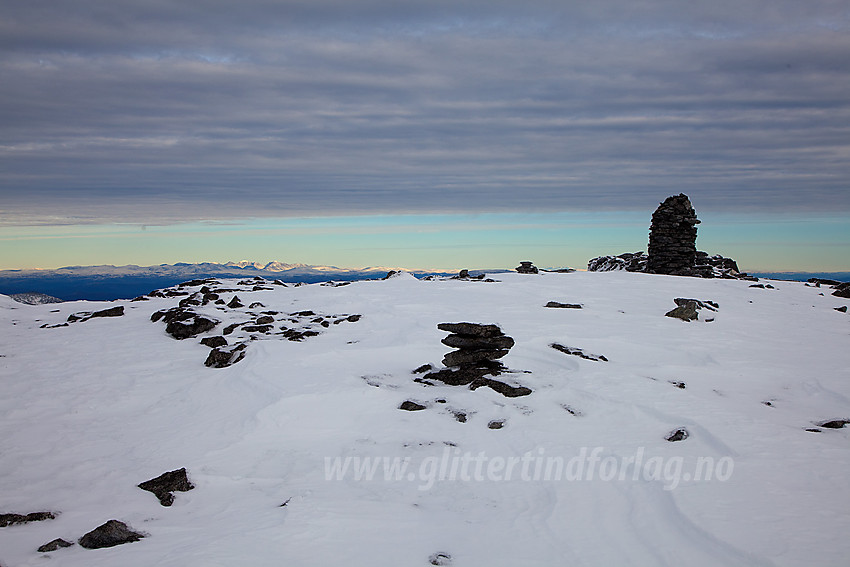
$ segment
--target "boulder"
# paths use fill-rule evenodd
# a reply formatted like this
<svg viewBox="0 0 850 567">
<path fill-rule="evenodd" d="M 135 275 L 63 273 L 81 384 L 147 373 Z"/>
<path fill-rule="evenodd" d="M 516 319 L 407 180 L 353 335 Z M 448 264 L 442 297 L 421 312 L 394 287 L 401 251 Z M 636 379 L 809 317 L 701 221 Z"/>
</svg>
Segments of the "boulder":
<svg viewBox="0 0 850 567">
<path fill-rule="evenodd" d="M 45 511 L 41 512 L 34 512 L 26 514 L 20 514 L 12 513 L 0 514 L 0 527 L 6 527 L 12 525 L 55 519 L 56 514 L 52 512 Z"/>
<path fill-rule="evenodd" d="M 689 432 L 684 428 L 679 428 L 666 436 L 665 439 L 669 442 L 675 442 L 684 440 L 689 437 Z"/>
<path fill-rule="evenodd" d="M 226 346 L 228 343 L 224 336 L 218 335 L 219 336 L 206 337 L 199 342 L 203 345 L 212 348 Z"/>
<path fill-rule="evenodd" d="M 678 318 L 684 321 L 689 322 L 698 319 L 697 304 L 695 301 L 688 301 L 686 304 L 678 306 L 664 315 L 668 317 Z"/>
<path fill-rule="evenodd" d="M 139 488 L 153 493 L 159 500 L 162 506 L 171 506 L 174 500 L 172 492 L 179 491 L 189 491 L 195 487 L 188 480 L 185 467 L 177 470 L 167 472 L 153 479 L 144 482 L 138 485 Z"/>
<path fill-rule="evenodd" d="M 230 366 L 237 363 L 242 360 L 245 356 L 244 350 L 248 347 L 246 343 L 240 343 L 232 346 L 224 346 L 213 348 L 204 362 L 205 366 L 215 368 L 222 368 Z"/>
<path fill-rule="evenodd" d="M 447 353 L 444 357 L 442 361 L 444 365 L 449 367 L 460 366 L 467 364 L 473 364 L 484 361 L 496 360 L 505 356 L 510 351 L 507 349 L 480 349 L 474 350 L 460 349 Z"/>
<path fill-rule="evenodd" d="M 534 266 L 532 262 L 528 261 L 522 261 L 519 266 L 515 269 L 517 273 L 526 274 L 538 274 L 539 272 L 538 268 Z"/>
<path fill-rule="evenodd" d="M 407 411 L 418 411 L 426 409 L 426 406 L 412 401 L 408 400 L 399 405 L 399 409 Z"/>
<path fill-rule="evenodd" d="M 441 323 L 436 326 L 439 330 L 462 335 L 470 335 L 476 337 L 491 337 L 502 336 L 503 332 L 497 325 L 489 324 L 483 324 L 462 322 L 460 323 Z"/>
<path fill-rule="evenodd" d="M 509 349 L 513 347 L 515 343 L 514 339 L 508 336 L 480 337 L 469 335 L 451 334 L 441 340 L 444 345 L 454 348 L 465 349 Z"/>
<path fill-rule="evenodd" d="M 87 549 L 96 549 L 116 546 L 127 543 L 135 542 L 145 537 L 143 534 L 136 532 L 131 529 L 124 523 L 114 519 L 108 521 L 81 537 L 77 542 L 83 547 Z"/>
<path fill-rule="evenodd" d="M 50 552 L 55 551 L 61 548 L 65 548 L 74 545 L 72 542 L 69 542 L 61 538 L 57 538 L 39 547 L 37 550 L 40 553 Z"/>
</svg>

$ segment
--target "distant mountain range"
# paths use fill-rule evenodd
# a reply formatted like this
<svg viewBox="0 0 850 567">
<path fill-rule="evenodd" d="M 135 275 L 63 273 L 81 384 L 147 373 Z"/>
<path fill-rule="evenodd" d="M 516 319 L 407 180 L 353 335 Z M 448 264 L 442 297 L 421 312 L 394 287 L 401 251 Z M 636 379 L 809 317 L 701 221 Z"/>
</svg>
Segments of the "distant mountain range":
<svg viewBox="0 0 850 567">
<path fill-rule="evenodd" d="M 368 267 L 360 269 L 350 269 L 327 266 L 270 262 L 266 264 L 243 261 L 221 264 L 208 262 L 195 264 L 187 263 L 165 264 L 150 266 L 125 265 L 72 266 L 49 270 L 10 270 L 0 271 L 0 294 L 10 295 L 25 293 L 45 294 L 64 300 L 108 300 L 133 298 L 155 289 L 166 287 L 188 280 L 208 277 L 235 278 L 261 277 L 289 282 L 302 282 L 311 283 L 333 280 L 348 281 L 383 277 L 391 270 L 406 271 L 418 276 L 435 274 L 448 275 L 457 272 L 443 271 L 422 271 L 383 267 Z"/>
<path fill-rule="evenodd" d="M 49 270 L 0 270 L 0 294 L 42 294 L 63 300 L 109 300 L 133 298 L 153 290 L 170 286 L 187 280 L 212 277 L 225 278 L 241 278 L 260 277 L 287 282 L 313 283 L 333 280 L 344 281 L 381 278 L 391 270 L 408 272 L 416 276 L 437 275 L 453 275 L 458 272 L 450 270 L 414 270 L 378 266 L 352 269 L 329 266 L 276 262 L 262 263 L 242 261 L 223 263 L 181 263 L 150 266 L 124 265 L 72 266 Z M 850 272 L 815 273 L 803 272 L 752 273 L 758 277 L 804 281 L 812 277 L 845 281 L 850 280 Z M 505 270 L 485 270 L 492 273 Z"/>
</svg>

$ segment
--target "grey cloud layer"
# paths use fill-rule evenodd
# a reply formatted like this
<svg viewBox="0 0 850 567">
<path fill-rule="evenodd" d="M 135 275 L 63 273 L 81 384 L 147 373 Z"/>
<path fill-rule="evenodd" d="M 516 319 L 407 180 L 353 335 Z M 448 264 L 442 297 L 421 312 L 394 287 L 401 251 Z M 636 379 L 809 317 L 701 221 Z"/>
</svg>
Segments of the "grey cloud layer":
<svg viewBox="0 0 850 567">
<path fill-rule="evenodd" d="M 66 214 L 78 218 L 189 218 L 389 211 L 608 209 L 649 208 L 670 192 L 687 191 L 702 207 L 825 211 L 850 210 L 850 61 L 849 10 L 838 2 L 738 2 L 697 9 L 683 2 L 601 2 L 591 10 L 566 10 L 557 2 L 381 2 L 192 2 L 175 9 L 173 2 L 5 2 L 0 27 L 0 198 L 0 222 Z"/>
</svg>

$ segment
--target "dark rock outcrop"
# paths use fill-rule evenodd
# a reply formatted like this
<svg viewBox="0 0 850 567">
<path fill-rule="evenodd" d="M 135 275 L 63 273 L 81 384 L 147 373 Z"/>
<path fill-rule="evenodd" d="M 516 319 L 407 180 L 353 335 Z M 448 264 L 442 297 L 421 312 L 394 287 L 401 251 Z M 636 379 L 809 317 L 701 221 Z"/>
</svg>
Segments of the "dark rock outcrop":
<svg viewBox="0 0 850 567">
<path fill-rule="evenodd" d="M 516 268 L 516 272 L 524 274 L 538 274 L 539 272 L 538 268 L 534 266 L 532 262 L 528 261 L 522 261 L 518 267 Z"/>
<path fill-rule="evenodd" d="M 674 442 L 681 441 L 687 439 L 689 435 L 688 431 L 684 428 L 679 428 L 666 436 L 665 439 L 670 442 Z"/>
<path fill-rule="evenodd" d="M 682 298 L 677 298 L 673 300 L 678 306 L 664 315 L 668 317 L 677 318 L 687 322 L 698 320 L 699 316 L 699 310 L 704 309 L 716 312 L 720 305 L 712 301 L 702 301 L 694 299 Z M 714 319 L 705 319 L 709 321 Z"/>
<path fill-rule="evenodd" d="M 163 320 L 166 324 L 166 332 L 171 335 L 176 339 L 180 340 L 196 336 L 213 329 L 220 322 L 201 315 L 190 310 L 179 307 L 169 309 L 155 312 L 151 317 L 152 322 Z"/>
<path fill-rule="evenodd" d="M 167 472 L 153 479 L 144 482 L 138 485 L 139 488 L 153 493 L 159 500 L 162 506 L 171 506 L 174 500 L 174 496 L 171 492 L 180 491 L 185 492 L 193 489 L 194 485 L 189 482 L 185 467 L 177 470 Z"/>
<path fill-rule="evenodd" d="M 850 282 L 842 283 L 834 287 L 835 291 L 831 295 L 844 298 L 850 298 Z"/>
<path fill-rule="evenodd" d="M 216 336 L 208 337 L 203 338 L 200 342 L 202 345 L 214 348 L 228 345 L 226 338 L 220 335 Z"/>
<path fill-rule="evenodd" d="M 206 367 L 218 368 L 222 368 L 230 366 L 239 362 L 245 357 L 245 350 L 248 344 L 242 343 L 230 346 L 222 346 L 214 348 L 210 351 L 208 356 L 204 363 Z"/>
<path fill-rule="evenodd" d="M 83 547 L 89 549 L 96 549 L 116 546 L 127 543 L 135 542 L 145 537 L 143 534 L 136 532 L 131 529 L 124 523 L 114 519 L 108 521 L 81 537 L 77 542 Z"/>
<path fill-rule="evenodd" d="M 588 271 L 599 272 L 622 270 L 632 272 L 645 272 L 648 257 L 644 251 L 632 253 L 625 253 L 615 256 L 602 256 L 591 259 L 588 263 Z"/>
<path fill-rule="evenodd" d="M 650 231 L 646 272 L 650 273 L 680 275 L 691 275 L 696 259 L 696 246 L 697 230 L 696 225 L 700 223 L 687 195 L 682 194 L 669 197 L 653 212 Z"/>
<path fill-rule="evenodd" d="M 608 360 L 605 356 L 586 353 L 581 349 L 573 347 L 568 347 L 558 343 L 553 343 L 548 346 L 565 354 L 566 354 L 580 357 L 587 360 L 596 361 L 602 361 L 607 362 Z"/>
<path fill-rule="evenodd" d="M 543 307 L 550 308 L 575 309 L 582 309 L 582 305 L 578 304 L 562 303 L 554 301 L 550 301 Z"/>
<path fill-rule="evenodd" d="M 56 515 L 55 513 L 47 511 L 41 512 L 34 512 L 26 514 L 20 514 L 12 513 L 0 514 L 0 527 L 5 527 L 17 524 L 23 524 L 33 522 L 55 519 Z"/>
<path fill-rule="evenodd" d="M 426 406 L 410 400 L 408 400 L 399 405 L 399 409 L 407 411 L 418 411 L 426 409 Z"/>
<path fill-rule="evenodd" d="M 40 553 L 50 552 L 55 551 L 61 548 L 65 548 L 75 545 L 71 542 L 69 542 L 61 538 L 57 538 L 39 547 L 37 550 Z"/>
<path fill-rule="evenodd" d="M 818 423 L 817 425 L 824 428 L 831 429 L 839 429 L 843 428 L 847 425 L 850 424 L 850 420 L 844 419 L 839 419 L 835 420 L 831 420 Z"/>
</svg>

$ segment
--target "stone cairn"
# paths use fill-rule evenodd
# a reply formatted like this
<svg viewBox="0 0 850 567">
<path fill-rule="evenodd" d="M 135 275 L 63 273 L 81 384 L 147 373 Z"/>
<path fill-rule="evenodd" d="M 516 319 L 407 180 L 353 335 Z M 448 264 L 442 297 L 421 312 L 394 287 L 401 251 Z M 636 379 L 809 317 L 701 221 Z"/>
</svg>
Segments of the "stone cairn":
<svg viewBox="0 0 850 567">
<path fill-rule="evenodd" d="M 700 223 L 688 198 L 684 193 L 667 198 L 653 213 L 650 229 L 647 266 L 646 271 L 650 273 L 681 275 L 692 275 L 696 257 L 696 244 L 697 230 L 696 225 Z"/>
<path fill-rule="evenodd" d="M 519 266 L 515 269 L 517 273 L 526 274 L 538 274 L 539 272 L 538 267 L 534 266 L 532 262 L 528 261 L 522 261 Z"/>
<path fill-rule="evenodd" d="M 431 372 L 416 380 L 430 385 L 433 379 L 449 385 L 467 385 L 473 390 L 483 386 L 487 386 L 507 397 L 525 396 L 531 393 L 531 389 L 521 386 L 514 386 L 486 377 L 497 376 L 507 371 L 499 359 L 506 355 L 515 343 L 514 339 L 505 335 L 497 325 L 462 322 L 437 324 L 438 329 L 451 333 L 440 341 L 445 345 L 455 349 L 445 355 L 442 362 L 447 368 Z"/>
</svg>

